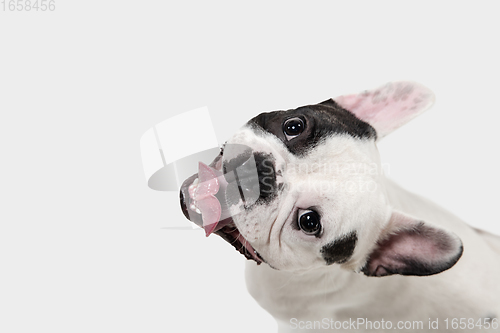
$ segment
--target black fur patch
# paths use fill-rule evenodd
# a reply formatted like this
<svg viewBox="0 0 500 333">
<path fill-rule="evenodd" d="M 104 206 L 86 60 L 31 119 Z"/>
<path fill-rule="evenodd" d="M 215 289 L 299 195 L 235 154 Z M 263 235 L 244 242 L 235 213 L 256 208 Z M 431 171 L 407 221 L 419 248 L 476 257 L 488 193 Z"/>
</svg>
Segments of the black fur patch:
<svg viewBox="0 0 500 333">
<path fill-rule="evenodd" d="M 323 246 L 320 251 L 328 266 L 335 263 L 343 263 L 347 261 L 352 255 L 354 251 L 357 241 L 357 235 L 355 231 L 349 234 L 328 244 Z"/>
<path fill-rule="evenodd" d="M 352 113 L 342 108 L 334 101 L 330 99 L 319 104 L 306 106 L 286 111 L 277 111 L 260 114 L 247 122 L 255 128 L 260 129 L 273 134 L 283 141 L 290 152 L 296 155 L 302 155 L 308 152 L 319 143 L 322 139 L 335 134 L 346 134 L 359 139 L 376 139 L 376 132 L 374 128 L 367 123 L 359 119 Z M 304 120 L 305 128 L 301 134 L 294 138 L 288 141 L 283 132 L 282 126 L 285 121 L 295 117 L 299 117 Z"/>
</svg>

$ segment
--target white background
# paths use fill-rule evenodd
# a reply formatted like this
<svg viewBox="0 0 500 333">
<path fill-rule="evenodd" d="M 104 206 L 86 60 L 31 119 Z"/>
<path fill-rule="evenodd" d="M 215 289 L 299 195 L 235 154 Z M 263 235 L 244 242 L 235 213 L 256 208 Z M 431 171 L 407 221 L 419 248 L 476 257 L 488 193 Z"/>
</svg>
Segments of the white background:
<svg viewBox="0 0 500 333">
<path fill-rule="evenodd" d="M 243 276 L 244 258 L 218 237 L 205 238 L 202 231 L 164 229 L 187 226 L 179 208 L 177 193 L 156 192 L 148 188 L 143 174 L 139 145 L 140 136 L 150 127 L 174 115 L 207 105 L 220 143 L 257 113 L 315 103 L 338 95 L 373 88 L 392 80 L 408 79 L 420 82 L 433 90 L 438 98 L 434 108 L 384 139 L 379 148 L 384 162 L 390 164 L 390 176 L 408 189 L 430 198 L 471 224 L 500 234 L 498 213 L 499 185 L 498 142 L 500 55 L 498 45 L 500 28 L 497 1 L 390 1 L 228 2 L 104 1 L 56 1 L 55 12 L 0 11 L 0 133 L 1 137 L 0 332 L 271 332 L 277 329 L 273 319 L 246 293 Z M 185 136 L 196 136 L 185 123 Z"/>
</svg>

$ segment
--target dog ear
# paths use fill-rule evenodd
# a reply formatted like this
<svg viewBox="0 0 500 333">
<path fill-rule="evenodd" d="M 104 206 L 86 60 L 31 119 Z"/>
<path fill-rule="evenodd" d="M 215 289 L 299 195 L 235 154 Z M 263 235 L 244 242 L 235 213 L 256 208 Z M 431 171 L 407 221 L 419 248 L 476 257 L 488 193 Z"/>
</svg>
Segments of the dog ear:
<svg viewBox="0 0 500 333">
<path fill-rule="evenodd" d="M 370 124 L 377 131 L 378 140 L 406 123 L 426 110 L 434 103 L 435 97 L 431 90 L 415 82 L 406 82 L 402 81 L 389 83 L 384 86 L 377 89 L 356 94 L 340 96 L 332 99 L 343 108 L 353 113 L 360 119 Z"/>
<path fill-rule="evenodd" d="M 423 276 L 437 274 L 452 267 L 461 257 L 463 250 L 462 242 L 455 234 L 440 228 L 435 227 L 406 215 L 398 212 L 393 212 L 388 227 L 379 240 L 362 271 L 367 276 L 383 276 L 395 274 Z"/>
</svg>

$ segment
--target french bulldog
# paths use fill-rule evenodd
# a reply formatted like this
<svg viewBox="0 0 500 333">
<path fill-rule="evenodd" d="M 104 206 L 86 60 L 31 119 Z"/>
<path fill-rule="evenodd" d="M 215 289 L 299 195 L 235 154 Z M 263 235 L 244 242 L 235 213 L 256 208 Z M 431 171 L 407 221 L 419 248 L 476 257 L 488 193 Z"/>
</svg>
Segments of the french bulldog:
<svg viewBox="0 0 500 333">
<path fill-rule="evenodd" d="M 217 234 L 232 245 L 247 258 L 246 281 L 249 292 L 278 322 L 279 332 L 303 332 L 327 330 L 360 332 L 427 331 L 460 332 L 500 332 L 497 316 L 500 312 L 500 237 L 471 227 L 452 214 L 426 199 L 402 188 L 385 176 L 376 145 L 380 140 L 430 107 L 434 101 L 434 94 L 427 88 L 415 82 L 393 82 L 379 88 L 285 111 L 262 113 L 252 119 L 224 144 L 219 154 L 210 165 L 199 163 L 199 172 L 186 180 L 180 189 L 180 202 L 183 213 L 187 218 L 205 229 L 206 235 Z"/>
</svg>

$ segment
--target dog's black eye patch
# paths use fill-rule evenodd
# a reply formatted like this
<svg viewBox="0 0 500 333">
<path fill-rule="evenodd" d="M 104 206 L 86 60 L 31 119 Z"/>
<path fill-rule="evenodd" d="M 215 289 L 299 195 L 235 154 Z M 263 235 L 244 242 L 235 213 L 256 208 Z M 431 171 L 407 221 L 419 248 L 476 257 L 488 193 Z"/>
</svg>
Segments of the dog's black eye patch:
<svg viewBox="0 0 500 333">
<path fill-rule="evenodd" d="M 351 233 L 340 238 L 330 243 L 323 246 L 320 251 L 327 265 L 330 265 L 336 263 L 343 263 L 347 261 L 352 255 L 354 251 L 357 241 L 357 236 L 356 232 L 351 232 Z"/>
<path fill-rule="evenodd" d="M 359 119 L 352 113 L 342 108 L 334 100 L 329 100 L 318 104 L 306 106 L 286 111 L 277 111 L 260 114 L 249 121 L 249 125 L 265 131 L 274 135 L 283 141 L 289 151 L 293 154 L 298 155 L 302 155 L 308 152 L 324 138 L 336 134 L 342 135 L 346 134 L 358 139 L 376 139 L 376 133 L 373 127 L 367 123 Z M 288 120 L 294 120 L 297 122 L 289 126 L 285 126 Z M 299 124 L 298 119 L 302 120 L 302 124 Z"/>
</svg>

